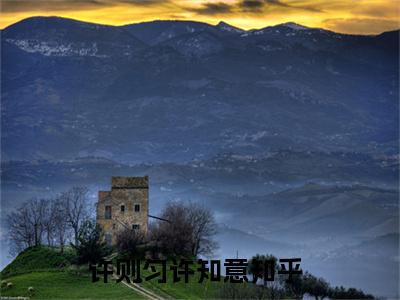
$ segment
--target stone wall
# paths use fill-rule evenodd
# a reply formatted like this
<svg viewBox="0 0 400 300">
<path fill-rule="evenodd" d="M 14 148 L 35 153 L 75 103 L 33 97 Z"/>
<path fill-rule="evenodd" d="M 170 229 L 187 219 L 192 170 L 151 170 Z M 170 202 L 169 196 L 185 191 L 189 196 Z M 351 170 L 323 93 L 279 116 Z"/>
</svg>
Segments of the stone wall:
<svg viewBox="0 0 400 300">
<path fill-rule="evenodd" d="M 144 177 L 112 177 L 112 187 L 111 191 L 99 191 L 97 207 L 97 223 L 102 227 L 105 238 L 113 244 L 116 242 L 116 235 L 118 231 L 126 227 L 132 229 L 134 225 L 139 225 L 141 230 L 142 230 L 146 233 L 148 229 L 149 196 L 148 193 L 148 176 Z M 105 219 L 106 206 L 111 206 L 111 219 Z M 140 212 L 135 211 L 135 205 L 140 205 Z M 121 210 L 121 206 L 124 206 L 124 211 Z"/>
</svg>

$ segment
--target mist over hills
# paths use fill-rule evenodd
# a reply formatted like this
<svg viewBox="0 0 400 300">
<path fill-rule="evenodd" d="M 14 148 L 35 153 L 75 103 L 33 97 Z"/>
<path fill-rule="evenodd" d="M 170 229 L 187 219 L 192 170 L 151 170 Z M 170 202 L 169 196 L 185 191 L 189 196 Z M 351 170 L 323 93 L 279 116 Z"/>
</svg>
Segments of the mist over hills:
<svg viewBox="0 0 400 300">
<path fill-rule="evenodd" d="M 387 32 L 373 36 L 346 35 L 292 23 L 245 31 L 222 22 L 216 25 L 187 21 L 157 21 L 121 26 L 108 26 L 55 17 L 33 17 L 2 29 L 1 92 L 2 215 L 1 228 L 4 233 L 4 215 L 32 196 L 49 197 L 73 185 L 87 184 L 91 190 L 92 202 L 96 201 L 96 191 L 109 188 L 110 177 L 114 175 L 150 175 L 150 210 L 156 215 L 167 200 L 182 199 L 201 202 L 214 210 L 219 224 L 220 257 L 232 256 L 236 250 L 247 256 L 264 250 L 279 255 L 303 256 L 307 268 L 337 284 L 352 285 L 383 296 L 397 296 L 398 258 L 394 253 L 398 246 L 398 187 L 399 31 Z"/>
<path fill-rule="evenodd" d="M 2 199 L 8 200 L 3 203 L 2 225 L 4 229 L 4 214 L 31 197 L 52 197 L 74 185 L 86 185 L 91 189 L 89 210 L 95 211 L 94 204 L 97 199 L 97 191 L 109 189 L 111 175 L 150 175 L 150 210 L 153 215 L 158 215 L 166 202 L 179 199 L 198 202 L 213 210 L 219 224 L 217 237 L 220 247 L 214 256 L 222 258 L 235 257 L 238 250 L 240 257 L 249 257 L 256 253 L 272 253 L 279 257 L 301 257 L 304 268 L 328 279 L 331 283 L 357 287 L 379 295 L 396 295 L 398 278 L 398 231 L 399 225 L 398 204 L 399 192 L 397 188 L 381 188 L 365 183 L 336 182 L 322 177 L 323 169 L 315 181 L 305 182 L 305 175 L 312 174 L 307 178 L 317 177 L 313 172 L 301 172 L 301 177 L 296 177 L 294 168 L 285 169 L 290 178 L 275 177 L 274 172 L 279 170 L 266 163 L 264 171 L 245 165 L 241 157 L 228 157 L 221 161 L 180 164 L 170 163 L 158 164 L 127 165 L 101 158 L 83 158 L 76 160 L 59 162 L 39 161 L 25 162 L 19 161 L 3 162 Z M 304 163 L 303 168 L 310 166 L 309 162 L 298 159 L 298 164 Z M 6 235 L 1 238 L 6 243 Z"/>
</svg>

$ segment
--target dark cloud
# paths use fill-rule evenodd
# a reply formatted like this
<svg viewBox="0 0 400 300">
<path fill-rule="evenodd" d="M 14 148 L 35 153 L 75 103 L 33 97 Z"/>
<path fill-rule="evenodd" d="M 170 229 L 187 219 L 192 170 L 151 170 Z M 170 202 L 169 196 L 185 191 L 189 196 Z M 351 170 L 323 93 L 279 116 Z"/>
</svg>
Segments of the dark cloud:
<svg viewBox="0 0 400 300">
<path fill-rule="evenodd" d="M 250 12 L 256 12 L 261 11 L 265 4 L 263 1 L 255 0 L 245 0 L 241 2 L 240 1 L 239 6 L 242 10 L 243 11 Z"/>
<path fill-rule="evenodd" d="M 273 5 L 286 7 L 290 7 L 291 6 L 278 0 L 265 0 L 263 1 L 267 4 Z"/>
<path fill-rule="evenodd" d="M 209 2 L 211 3 L 204 3 L 202 7 L 193 9 L 190 10 L 194 11 L 199 14 L 209 15 L 213 15 L 231 13 L 233 7 L 223 2 L 213 3 Z"/>
<path fill-rule="evenodd" d="M 278 0 L 241 0 L 243 1 L 239 2 L 238 6 L 243 9 L 254 10 L 259 10 L 264 7 L 267 6 L 276 6 L 287 7 L 291 7 L 291 6 L 285 3 Z"/>
<path fill-rule="evenodd" d="M 315 7 L 309 6 L 304 6 L 298 7 L 293 6 L 291 7 L 301 9 L 303 10 L 317 13 L 320 13 L 325 12 L 323 10 Z"/>
<path fill-rule="evenodd" d="M 31 0 L 1 0 L 1 11 L 4 13 L 29 12 L 30 11 L 57 11 L 80 10 L 87 10 L 105 7 L 113 6 L 119 4 L 130 4 L 138 6 L 145 6 L 164 3 L 169 1 L 167 0 L 41 0 L 37 1 Z"/>
<path fill-rule="evenodd" d="M 170 2 L 170 0 L 108 0 L 108 2 L 115 3 L 122 3 L 135 5 L 140 6 L 147 6 L 151 5 L 162 4 Z"/>
<path fill-rule="evenodd" d="M 278 7 L 282 8 L 293 9 L 297 9 L 310 11 L 315 12 L 320 12 L 320 10 L 314 7 L 308 6 L 294 6 L 279 0 L 243 0 L 237 4 L 240 11 L 245 12 L 262 12 L 264 8 Z"/>
</svg>

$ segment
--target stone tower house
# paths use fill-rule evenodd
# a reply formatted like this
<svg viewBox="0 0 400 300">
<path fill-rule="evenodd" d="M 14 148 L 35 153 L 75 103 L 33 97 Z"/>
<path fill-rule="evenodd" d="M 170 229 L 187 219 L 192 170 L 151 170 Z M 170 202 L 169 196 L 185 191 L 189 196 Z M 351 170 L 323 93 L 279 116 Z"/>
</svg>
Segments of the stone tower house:
<svg viewBox="0 0 400 300">
<path fill-rule="evenodd" d="M 146 233 L 148 228 L 148 215 L 149 207 L 148 184 L 148 176 L 143 177 L 112 177 L 111 182 L 111 191 L 99 191 L 97 207 L 97 215 L 96 219 L 103 231 L 107 243 L 111 245 L 115 244 L 118 231 L 127 228 L 135 230 L 141 230 Z"/>
</svg>

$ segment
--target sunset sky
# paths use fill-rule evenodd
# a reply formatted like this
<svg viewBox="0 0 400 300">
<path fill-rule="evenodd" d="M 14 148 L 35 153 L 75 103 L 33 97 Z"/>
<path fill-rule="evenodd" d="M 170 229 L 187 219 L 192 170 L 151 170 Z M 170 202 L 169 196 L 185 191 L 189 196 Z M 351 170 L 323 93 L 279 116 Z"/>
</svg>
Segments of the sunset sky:
<svg viewBox="0 0 400 300">
<path fill-rule="evenodd" d="M 310 27 L 319 27 L 345 33 L 374 34 L 400 28 L 400 0 L 216 0 L 93 0 L 1 0 L 0 28 L 4 28 L 22 19 L 33 16 L 60 16 L 98 23 L 114 25 L 119 25 L 159 19 L 195 20 L 215 24 L 221 20 L 244 29 L 259 28 L 291 21 Z"/>
</svg>

